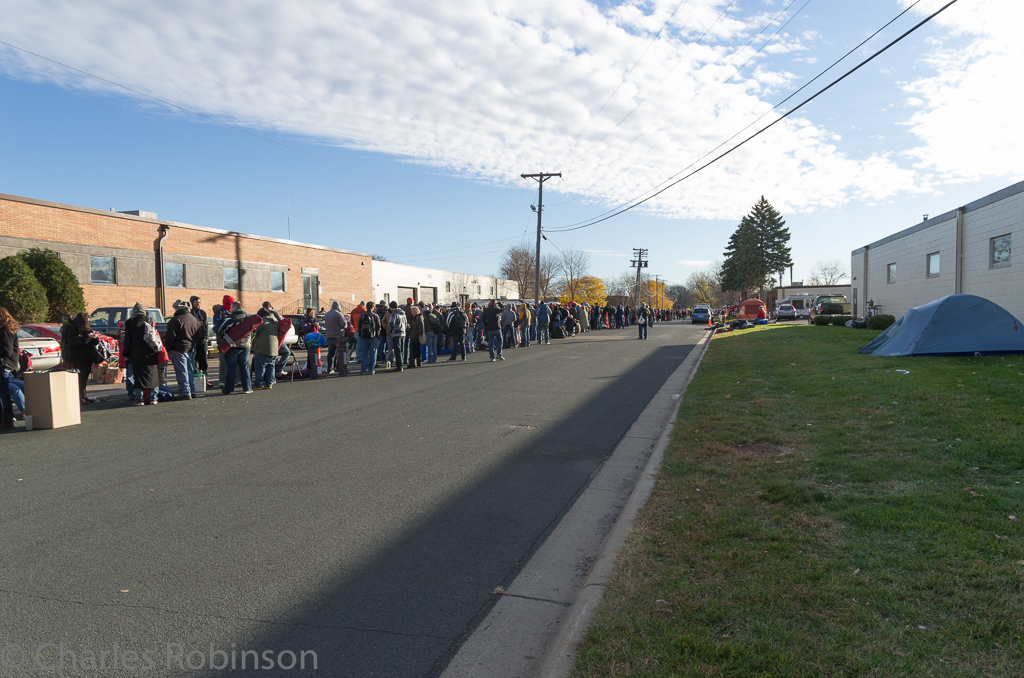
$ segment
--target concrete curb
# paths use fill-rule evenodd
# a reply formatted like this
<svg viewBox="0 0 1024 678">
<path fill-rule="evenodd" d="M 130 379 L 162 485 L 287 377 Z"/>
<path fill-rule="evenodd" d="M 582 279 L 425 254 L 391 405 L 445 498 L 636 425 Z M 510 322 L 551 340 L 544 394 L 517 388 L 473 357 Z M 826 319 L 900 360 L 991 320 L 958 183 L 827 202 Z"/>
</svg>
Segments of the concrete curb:
<svg viewBox="0 0 1024 678">
<path fill-rule="evenodd" d="M 555 640 L 549 648 L 538 675 L 542 678 L 562 678 L 570 674 L 574 665 L 576 650 L 599 605 L 609 578 L 614 568 L 616 557 L 626 537 L 632 528 L 638 512 L 647 502 L 673 431 L 678 411 L 678 405 L 673 411 L 655 446 L 642 474 L 605 541 L 600 552 Z M 708 333 L 691 356 L 686 360 L 666 382 L 666 386 L 672 383 L 677 375 L 682 376 L 682 385 L 677 387 L 680 399 L 693 377 L 710 343 L 713 333 Z"/>
</svg>

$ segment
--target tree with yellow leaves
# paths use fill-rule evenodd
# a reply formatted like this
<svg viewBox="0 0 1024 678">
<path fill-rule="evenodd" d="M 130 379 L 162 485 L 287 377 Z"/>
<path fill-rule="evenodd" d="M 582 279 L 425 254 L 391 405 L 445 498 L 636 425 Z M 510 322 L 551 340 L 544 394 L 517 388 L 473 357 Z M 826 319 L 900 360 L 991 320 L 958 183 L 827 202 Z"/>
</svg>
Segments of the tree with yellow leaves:
<svg viewBox="0 0 1024 678">
<path fill-rule="evenodd" d="M 563 304 L 573 301 L 580 304 L 585 303 L 593 305 L 597 304 L 604 305 L 607 298 L 606 288 L 603 280 L 594 276 L 583 276 L 574 281 L 573 286 L 566 285 L 559 297 L 559 302 Z"/>
</svg>

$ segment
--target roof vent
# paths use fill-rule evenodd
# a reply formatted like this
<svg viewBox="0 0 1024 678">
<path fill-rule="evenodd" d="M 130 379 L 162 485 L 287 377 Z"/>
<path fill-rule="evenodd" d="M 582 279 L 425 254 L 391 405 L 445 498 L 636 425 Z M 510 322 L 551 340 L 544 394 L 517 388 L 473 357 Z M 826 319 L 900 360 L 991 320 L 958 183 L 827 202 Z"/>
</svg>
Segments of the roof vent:
<svg viewBox="0 0 1024 678">
<path fill-rule="evenodd" d="M 141 217 L 151 219 L 157 219 L 157 213 L 139 210 L 128 210 L 126 211 L 118 211 L 118 213 L 123 214 Z"/>
</svg>

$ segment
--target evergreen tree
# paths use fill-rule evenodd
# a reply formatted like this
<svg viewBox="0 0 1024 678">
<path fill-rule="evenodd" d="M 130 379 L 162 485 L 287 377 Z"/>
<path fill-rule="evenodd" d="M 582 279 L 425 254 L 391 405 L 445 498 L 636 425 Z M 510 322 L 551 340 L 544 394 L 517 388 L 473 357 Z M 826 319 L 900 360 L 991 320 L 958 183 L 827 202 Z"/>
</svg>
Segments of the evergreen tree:
<svg viewBox="0 0 1024 678">
<path fill-rule="evenodd" d="M 725 252 L 725 260 L 722 266 L 722 288 L 745 296 L 748 291 L 759 289 L 771 284 L 775 274 L 791 265 L 791 249 L 788 245 L 790 234 L 780 213 L 762 196 L 731 237 Z"/>
<path fill-rule="evenodd" d="M 76 276 L 70 268 L 63 262 L 55 251 L 34 247 L 17 255 L 31 268 L 36 278 L 45 290 L 48 302 L 47 322 L 62 322 L 65 316 L 73 316 L 85 310 L 84 294 Z"/>
<path fill-rule="evenodd" d="M 29 267 L 19 256 L 15 255 L 0 259 L 0 305 L 8 310 L 15 319 L 22 323 L 36 323 L 44 321 L 48 307 L 46 292 Z"/>
</svg>

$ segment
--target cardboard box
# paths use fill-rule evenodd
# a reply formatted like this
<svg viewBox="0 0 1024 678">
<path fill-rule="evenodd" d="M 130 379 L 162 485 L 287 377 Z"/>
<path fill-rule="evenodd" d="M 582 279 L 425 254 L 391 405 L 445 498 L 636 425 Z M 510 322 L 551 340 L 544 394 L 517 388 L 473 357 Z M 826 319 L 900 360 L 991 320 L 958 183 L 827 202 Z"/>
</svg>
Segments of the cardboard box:
<svg viewBox="0 0 1024 678">
<path fill-rule="evenodd" d="M 26 406 L 26 415 L 33 415 L 33 428 L 50 429 L 81 424 L 81 413 L 78 388 L 78 374 L 64 371 L 54 371 L 45 373 L 27 372 L 24 375 Z"/>
</svg>

